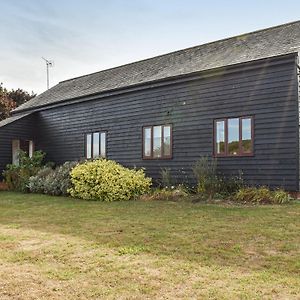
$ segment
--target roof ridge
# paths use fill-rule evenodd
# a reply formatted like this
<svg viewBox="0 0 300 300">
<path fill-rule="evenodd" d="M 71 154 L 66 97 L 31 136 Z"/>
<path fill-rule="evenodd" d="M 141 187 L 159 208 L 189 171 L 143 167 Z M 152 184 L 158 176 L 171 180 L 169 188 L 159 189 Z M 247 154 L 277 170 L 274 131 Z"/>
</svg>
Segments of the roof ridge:
<svg viewBox="0 0 300 300">
<path fill-rule="evenodd" d="M 286 23 L 269 27 L 262 29 L 255 30 L 253 31 L 240 34 L 230 37 L 224 38 L 217 40 L 198 45 L 185 48 L 162 54 L 152 57 L 146 58 L 141 60 L 135 61 L 121 65 L 109 68 L 94 72 L 79 76 L 60 81 L 59 84 L 61 83 L 70 81 L 95 74 L 103 72 L 120 68 L 126 66 L 132 65 L 141 62 L 147 61 L 172 54 L 185 51 L 203 46 L 209 45 L 233 39 L 247 35 L 253 34 L 278 28 L 283 27 L 297 23 L 300 23 L 300 20 L 296 20 L 298 21 L 293 21 Z"/>
</svg>

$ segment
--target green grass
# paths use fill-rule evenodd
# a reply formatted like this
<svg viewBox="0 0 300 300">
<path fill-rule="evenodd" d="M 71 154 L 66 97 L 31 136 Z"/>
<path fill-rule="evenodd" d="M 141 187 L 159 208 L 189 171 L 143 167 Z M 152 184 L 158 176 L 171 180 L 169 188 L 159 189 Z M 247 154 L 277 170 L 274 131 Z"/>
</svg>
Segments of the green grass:
<svg viewBox="0 0 300 300">
<path fill-rule="evenodd" d="M 299 299 L 300 291 L 300 204 L 296 202 L 290 205 L 249 207 L 181 202 L 147 202 L 137 201 L 108 203 L 88 202 L 66 198 L 4 192 L 0 192 L 0 299 L 18 298 L 25 299 L 47 298 L 58 299 L 67 299 L 70 294 L 80 299 L 175 299 L 263 299 Z"/>
</svg>

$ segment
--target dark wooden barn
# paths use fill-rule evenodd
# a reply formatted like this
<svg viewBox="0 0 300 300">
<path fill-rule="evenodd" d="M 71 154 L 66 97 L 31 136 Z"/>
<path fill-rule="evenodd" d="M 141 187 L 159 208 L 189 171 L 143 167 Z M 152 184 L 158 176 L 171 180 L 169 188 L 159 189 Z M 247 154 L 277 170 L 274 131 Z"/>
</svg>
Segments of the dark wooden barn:
<svg viewBox="0 0 300 300">
<path fill-rule="evenodd" d="M 16 109 L 11 118 L 0 122 L 0 172 L 8 163 L 17 162 L 17 154 L 20 148 L 31 154 L 34 149 L 41 149 L 47 153 L 47 159 L 58 164 L 68 161 L 103 156 L 127 166 L 145 167 L 147 174 L 158 179 L 161 168 L 170 168 L 174 177 L 181 181 L 193 182 L 191 167 L 202 156 L 217 157 L 219 171 L 229 176 L 242 172 L 245 180 L 250 184 L 282 187 L 292 191 L 299 191 L 299 81 L 300 21 L 267 29 L 182 50 L 61 82 Z"/>
</svg>

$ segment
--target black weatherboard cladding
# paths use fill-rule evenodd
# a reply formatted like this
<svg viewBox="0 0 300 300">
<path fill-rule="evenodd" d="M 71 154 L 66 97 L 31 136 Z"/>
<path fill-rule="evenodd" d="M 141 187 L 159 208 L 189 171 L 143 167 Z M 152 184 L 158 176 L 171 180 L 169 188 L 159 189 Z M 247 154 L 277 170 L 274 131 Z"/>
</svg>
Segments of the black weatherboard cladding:
<svg viewBox="0 0 300 300">
<path fill-rule="evenodd" d="M 298 134 L 299 132 L 299 137 L 298 136 L 299 139 L 298 145 L 299 147 L 299 152 L 300 150 L 300 120 L 300 66 L 299 55 L 297 58 L 297 66 L 298 88 L 298 108 L 299 116 L 298 114 L 299 129 Z M 299 179 L 299 191 L 300 189 L 300 177 Z M 299 163 L 299 173 L 300 171 L 300 161 Z M 298 151 L 299 155 L 299 160 L 300 158 L 300 152 L 299 153 Z"/>
<path fill-rule="evenodd" d="M 225 69 L 217 70 L 214 75 L 188 81 L 177 81 L 173 84 L 148 88 L 94 100 L 42 110 L 37 113 L 38 130 L 37 147 L 47 152 L 49 160 L 59 163 L 69 160 L 76 160 L 84 155 L 84 137 L 87 132 L 107 131 L 107 154 L 109 159 L 115 160 L 127 166 L 145 167 L 148 175 L 158 179 L 161 167 L 171 168 L 173 175 L 180 180 L 192 179 L 191 167 L 201 155 L 212 155 L 213 147 L 213 120 L 218 118 L 254 115 L 255 131 L 254 157 L 218 158 L 218 169 L 228 175 L 242 171 L 247 182 L 255 184 L 263 184 L 273 186 L 282 186 L 290 190 L 298 190 L 299 151 L 298 112 L 298 95 L 295 54 L 242 64 L 230 72 Z M 142 125 L 173 124 L 173 158 L 169 160 L 142 160 Z"/>
<path fill-rule="evenodd" d="M 17 139 L 31 140 L 35 140 L 36 130 L 37 126 L 36 125 L 36 119 L 34 113 L 18 120 L 12 123 L 5 125 L 7 126 L 0 127 L 0 179 L 2 174 L 2 172 L 5 168 L 7 164 L 12 164 L 12 140 Z"/>
</svg>

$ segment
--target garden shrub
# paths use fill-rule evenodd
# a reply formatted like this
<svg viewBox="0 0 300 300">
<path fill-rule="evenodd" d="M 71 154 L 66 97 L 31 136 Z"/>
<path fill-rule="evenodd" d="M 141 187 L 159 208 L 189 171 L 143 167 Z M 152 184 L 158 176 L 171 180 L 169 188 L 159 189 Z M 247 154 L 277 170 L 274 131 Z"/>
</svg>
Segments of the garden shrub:
<svg viewBox="0 0 300 300">
<path fill-rule="evenodd" d="M 159 184 L 163 187 L 162 188 L 168 189 L 175 185 L 171 175 L 171 170 L 168 168 L 161 168 L 160 173 L 161 179 L 161 183 Z"/>
<path fill-rule="evenodd" d="M 193 167 L 193 172 L 196 178 L 197 182 L 197 193 L 211 200 L 214 196 L 220 189 L 220 180 L 216 172 L 217 164 L 217 160 L 213 158 L 209 159 L 206 155 L 205 157 L 201 157 L 195 164 Z"/>
<path fill-rule="evenodd" d="M 285 191 L 281 189 L 280 189 L 273 191 L 273 203 L 280 204 L 284 204 L 289 202 L 294 199 L 291 197 L 291 195 Z"/>
<path fill-rule="evenodd" d="M 280 204 L 287 203 L 292 200 L 292 198 L 288 193 L 281 189 L 273 191 L 266 187 L 247 187 L 239 190 L 233 198 L 236 201 L 245 203 L 262 204 Z"/>
<path fill-rule="evenodd" d="M 28 191 L 28 183 L 30 177 L 36 175 L 38 171 L 42 168 L 43 162 L 45 155 L 45 153 L 41 151 L 35 151 L 30 159 L 25 151 L 20 151 L 19 156 L 19 166 L 11 164 L 6 166 L 6 170 L 3 173 L 4 178 L 10 190 L 20 191 L 24 192 Z"/>
<path fill-rule="evenodd" d="M 185 187 L 181 185 L 175 187 L 174 186 L 170 188 L 156 189 L 151 193 L 143 195 L 142 195 L 140 199 L 144 201 L 176 201 L 181 200 L 189 195 L 189 194 Z"/>
<path fill-rule="evenodd" d="M 195 164 L 192 169 L 196 179 L 197 183 L 197 188 L 196 192 L 200 195 L 200 197 L 205 199 L 212 200 L 216 196 L 223 198 L 233 195 L 240 189 L 244 186 L 244 184 L 242 176 L 242 172 L 235 176 L 224 176 L 221 174 L 217 174 L 217 159 L 205 156 L 200 158 Z"/>
<path fill-rule="evenodd" d="M 77 162 L 65 162 L 63 165 L 59 166 L 51 173 L 46 176 L 44 186 L 44 193 L 46 194 L 59 196 L 61 195 L 65 196 L 68 195 L 68 190 L 72 187 L 70 171 L 79 163 Z"/>
<path fill-rule="evenodd" d="M 240 189 L 244 187 L 244 183 L 242 175 L 242 172 L 239 172 L 239 175 L 235 176 L 219 176 L 219 184 L 217 193 L 223 197 L 224 198 L 226 198 L 237 193 Z"/>
<path fill-rule="evenodd" d="M 79 163 L 77 162 L 65 162 L 64 164 L 55 168 L 54 170 L 50 168 L 45 168 L 41 170 L 34 176 L 29 179 L 29 184 L 28 186 L 30 191 L 34 193 L 42 193 L 50 195 L 60 196 L 61 195 L 66 196 L 68 193 L 68 191 L 71 187 L 71 178 L 70 173 L 73 168 Z"/>
<path fill-rule="evenodd" d="M 45 167 L 38 171 L 38 172 L 35 176 L 31 176 L 29 179 L 28 186 L 29 191 L 33 193 L 44 193 L 44 190 L 45 178 L 54 171 L 53 170 L 51 167 Z"/>
<path fill-rule="evenodd" d="M 114 161 L 103 159 L 98 159 L 93 161 L 87 161 L 84 163 L 76 166 L 71 172 L 71 181 L 73 186 L 69 190 L 71 196 L 89 200 L 112 201 L 127 200 L 134 199 L 140 195 L 149 192 L 152 180 L 146 177 L 145 176 L 144 170 L 132 170 L 124 167 Z"/>
</svg>

